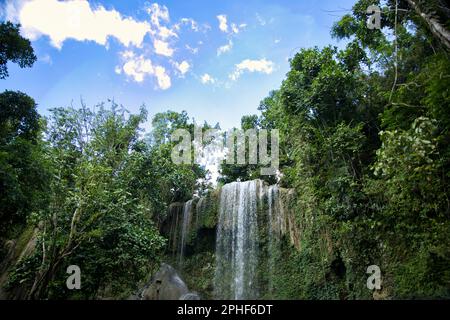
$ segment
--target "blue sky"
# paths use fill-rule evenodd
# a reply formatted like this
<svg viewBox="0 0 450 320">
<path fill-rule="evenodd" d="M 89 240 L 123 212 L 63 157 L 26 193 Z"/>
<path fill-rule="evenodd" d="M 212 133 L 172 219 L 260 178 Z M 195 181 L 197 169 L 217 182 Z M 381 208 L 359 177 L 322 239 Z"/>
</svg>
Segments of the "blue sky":
<svg viewBox="0 0 450 320">
<path fill-rule="evenodd" d="M 38 60 L 32 68 L 22 69 L 13 64 L 9 64 L 10 77 L 0 81 L 0 90 L 20 90 L 35 98 L 41 113 L 46 114 L 49 108 L 73 104 L 78 106 L 81 97 L 89 106 L 111 98 L 135 113 L 143 103 L 147 106 L 150 116 L 169 109 L 176 111 L 186 110 L 190 117 L 201 123 L 205 120 L 212 124 L 219 122 L 222 128 L 239 126 L 241 115 L 257 113 L 258 104 L 270 91 L 279 87 L 289 68 L 288 60 L 301 48 L 331 44 L 343 46 L 330 37 L 330 29 L 334 21 L 351 8 L 354 1 L 303 1 L 258 1 L 254 0 L 238 1 L 189 0 L 152 2 L 135 0 L 95 1 L 19 0 L 13 1 L 5 0 L 1 7 L 2 18 L 22 23 L 22 33 L 31 40 Z"/>
</svg>

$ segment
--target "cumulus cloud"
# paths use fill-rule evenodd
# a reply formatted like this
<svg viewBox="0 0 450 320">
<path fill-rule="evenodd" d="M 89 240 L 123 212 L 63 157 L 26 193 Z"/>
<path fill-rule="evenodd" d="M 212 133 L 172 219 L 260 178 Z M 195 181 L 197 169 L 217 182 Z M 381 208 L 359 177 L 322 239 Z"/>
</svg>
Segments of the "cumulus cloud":
<svg viewBox="0 0 450 320">
<path fill-rule="evenodd" d="M 227 16 L 225 14 L 217 15 L 217 19 L 219 20 L 219 29 L 223 32 L 227 34 L 227 38 L 229 39 L 227 44 L 224 45 L 217 48 L 217 56 L 219 56 L 225 53 L 230 51 L 233 47 L 233 43 L 231 39 L 237 34 L 244 28 L 248 25 L 244 23 L 238 25 L 235 23 L 228 24 Z"/>
<path fill-rule="evenodd" d="M 153 43 L 155 51 L 155 53 L 161 55 L 165 56 L 170 57 L 173 55 L 174 50 L 171 48 L 170 48 L 168 43 L 164 41 L 157 39 L 155 39 Z"/>
<path fill-rule="evenodd" d="M 129 50 L 125 51 L 121 53 L 122 58 L 126 59 L 130 59 L 134 57 L 135 55 L 133 51 Z"/>
<path fill-rule="evenodd" d="M 150 16 L 150 20 L 152 24 L 156 26 L 160 26 L 161 22 L 161 21 L 166 22 L 170 20 L 168 8 L 166 6 L 162 5 L 162 6 L 156 3 L 154 3 L 149 6 L 148 5 L 147 11 Z"/>
<path fill-rule="evenodd" d="M 33 41 L 44 35 L 49 37 L 53 46 L 60 48 L 67 39 L 74 39 L 80 41 L 93 41 L 102 45 L 106 45 L 109 37 L 115 38 L 126 47 L 133 45 L 139 47 L 142 45 L 145 35 L 150 31 L 150 23 L 137 21 L 132 18 L 123 17 L 120 13 L 114 10 L 107 10 L 102 5 L 93 9 L 87 0 L 74 0 L 62 2 L 55 0 L 31 0 L 24 2 L 16 2 L 18 7 L 8 9 L 16 17 L 7 17 L 21 23 L 24 34 Z M 9 6 L 13 6 L 10 1 Z"/>
<path fill-rule="evenodd" d="M 121 53 L 122 58 L 125 61 L 122 67 L 116 65 L 115 72 L 118 74 L 122 74 L 122 72 L 138 83 L 143 82 L 146 77 L 152 75 L 156 77 L 157 83 L 157 88 L 164 90 L 168 89 L 171 85 L 171 81 L 170 77 L 167 73 L 165 68 L 161 66 L 154 66 L 151 60 L 146 58 L 142 55 L 137 56 L 132 51 L 126 51 Z"/>
<path fill-rule="evenodd" d="M 180 22 L 175 25 L 175 27 L 178 31 L 181 27 L 181 25 L 189 25 L 192 30 L 196 32 L 198 32 L 200 29 L 197 22 L 194 20 L 190 18 L 184 18 L 180 19 Z"/>
<path fill-rule="evenodd" d="M 223 32 L 228 32 L 227 16 L 223 14 L 219 15 L 218 14 L 217 18 L 219 21 L 219 29 Z"/>
<path fill-rule="evenodd" d="M 239 34 L 239 29 L 237 25 L 233 23 L 232 22 L 231 27 L 232 32 L 237 34 L 238 32 Z"/>
<path fill-rule="evenodd" d="M 246 27 L 248 25 L 244 23 L 243 23 L 238 26 L 237 24 L 233 23 L 231 23 L 231 32 L 235 34 L 239 33 L 241 30 L 242 29 Z"/>
<path fill-rule="evenodd" d="M 166 72 L 165 68 L 161 66 L 157 66 L 155 67 L 155 71 L 154 73 L 157 79 L 158 85 L 160 89 L 165 90 L 171 87 L 171 79 L 167 73 Z"/>
<path fill-rule="evenodd" d="M 228 25 L 228 20 L 226 15 L 224 14 L 220 14 L 222 15 L 218 15 L 217 18 L 219 22 L 219 28 L 222 32 L 231 34 L 235 34 L 239 33 L 241 29 L 245 28 L 248 25 L 244 23 L 238 25 L 235 23 L 230 23 L 232 24 Z"/>
<path fill-rule="evenodd" d="M 190 64 L 185 60 L 180 63 L 174 62 L 174 65 L 181 75 L 182 75 L 186 74 L 189 70 L 190 68 Z"/>
<path fill-rule="evenodd" d="M 193 67 L 185 60 L 177 60 L 181 62 L 173 63 L 172 57 L 178 52 L 176 46 L 184 31 L 195 32 L 206 32 L 210 27 L 205 24 L 200 24 L 190 18 L 182 18 L 172 24 L 170 20 L 169 10 L 166 6 L 153 3 L 146 5 L 147 19 L 139 20 L 133 17 L 126 16 L 112 8 L 107 9 L 103 6 L 88 0 L 0 0 L 0 17 L 18 23 L 22 24 L 22 34 L 33 41 L 45 36 L 49 38 L 50 44 L 61 50 L 65 42 L 70 39 L 78 41 L 91 41 L 103 46 L 108 49 L 113 39 L 123 46 L 118 65 L 114 68 L 114 72 L 136 82 L 143 82 L 146 78 L 154 77 L 159 89 L 168 89 L 171 85 L 171 79 L 170 74 L 185 75 Z M 196 54 L 199 50 L 196 45 L 182 43 L 182 49 L 186 48 L 186 54 Z M 39 57 L 43 63 L 52 64 L 50 56 Z M 211 78 L 208 83 L 215 80 Z"/>
<path fill-rule="evenodd" d="M 227 52 L 231 50 L 233 46 L 233 44 L 232 40 L 228 40 L 230 41 L 225 45 L 222 46 L 217 49 L 217 55 L 220 56 L 222 54 Z"/>
<path fill-rule="evenodd" d="M 241 62 L 240 63 L 235 65 L 235 69 L 234 72 L 229 75 L 229 78 L 234 81 L 238 79 L 244 72 L 256 72 L 261 73 L 270 74 L 273 72 L 274 66 L 273 62 L 265 59 L 255 60 L 246 59 Z"/>
<path fill-rule="evenodd" d="M 154 73 L 154 69 L 151 60 L 146 58 L 142 55 L 135 57 L 134 55 L 130 57 L 126 54 L 122 55 L 128 59 L 123 66 L 122 69 L 125 74 L 133 78 L 137 82 L 142 82 L 146 76 Z M 116 67 L 116 72 L 118 70 Z"/>
<path fill-rule="evenodd" d="M 202 84 L 213 84 L 215 83 L 215 79 L 208 74 L 206 73 L 202 75 L 200 79 Z"/>
<path fill-rule="evenodd" d="M 173 30 L 168 28 L 164 26 L 161 26 L 159 29 L 158 34 L 160 38 L 164 40 L 171 37 L 175 37 L 177 38 L 178 36 Z"/>
</svg>

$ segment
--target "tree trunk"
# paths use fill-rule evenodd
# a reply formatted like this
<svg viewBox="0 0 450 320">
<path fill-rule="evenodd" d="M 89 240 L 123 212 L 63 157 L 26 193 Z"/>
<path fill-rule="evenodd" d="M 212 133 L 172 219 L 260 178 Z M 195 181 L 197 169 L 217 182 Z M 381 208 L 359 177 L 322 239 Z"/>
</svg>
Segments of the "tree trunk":
<svg viewBox="0 0 450 320">
<path fill-rule="evenodd" d="M 37 299 L 41 299 L 46 297 L 49 283 L 54 279 L 54 276 L 61 262 L 59 257 L 55 262 L 51 263 L 47 269 L 39 272 L 35 279 L 35 281 L 29 293 L 28 298 L 33 300 Z"/>
<path fill-rule="evenodd" d="M 441 24 L 438 20 L 429 14 L 422 11 L 416 1 L 412 0 L 407 0 L 408 4 L 413 8 L 420 17 L 424 19 L 430 30 L 433 35 L 438 38 L 440 42 L 444 44 L 446 48 L 450 50 L 450 31 L 446 29 L 446 27 Z"/>
</svg>

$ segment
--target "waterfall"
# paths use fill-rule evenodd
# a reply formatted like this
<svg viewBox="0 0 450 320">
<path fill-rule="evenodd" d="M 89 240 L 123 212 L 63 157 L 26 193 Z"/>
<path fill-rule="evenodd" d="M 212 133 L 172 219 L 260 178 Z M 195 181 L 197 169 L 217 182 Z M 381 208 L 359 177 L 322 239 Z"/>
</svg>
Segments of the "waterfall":
<svg viewBox="0 0 450 320">
<path fill-rule="evenodd" d="M 283 246 L 286 240 L 299 249 L 299 234 L 295 224 L 295 213 L 289 206 L 292 201 L 292 193 L 288 190 L 275 185 L 269 186 L 261 180 L 234 182 L 225 185 L 220 189 L 217 226 L 216 233 L 214 291 L 214 298 L 219 299 L 269 299 L 278 297 L 277 289 L 280 279 L 279 263 L 283 260 Z M 206 201 L 197 205 L 205 205 Z"/>
<path fill-rule="evenodd" d="M 183 211 L 183 220 L 181 230 L 181 237 L 179 253 L 179 266 L 182 267 L 183 263 L 185 247 L 186 243 L 186 235 L 188 234 L 190 225 L 192 204 L 193 200 L 189 200 L 184 204 Z"/>
<path fill-rule="evenodd" d="M 283 296 L 277 291 L 284 278 L 283 269 L 279 267 L 283 260 L 286 245 L 292 245 L 300 251 L 300 232 L 294 205 L 295 191 L 275 185 L 270 186 L 262 180 L 229 183 L 203 197 L 197 197 L 184 203 L 178 202 L 170 205 L 167 217 L 161 225 L 161 232 L 168 237 L 168 254 L 172 255 L 171 260 L 177 264 L 180 271 L 189 272 L 196 271 L 208 277 L 207 288 L 213 288 L 214 292 L 208 291 L 208 295 L 220 299 L 270 299 Z M 191 261 L 203 261 L 198 265 L 187 263 L 191 256 L 195 258 Z"/>
<path fill-rule="evenodd" d="M 217 298 L 234 299 L 254 299 L 258 297 L 257 283 L 256 278 L 256 272 L 258 261 L 258 238 L 257 201 L 258 196 L 257 189 L 262 187 L 262 183 L 258 180 L 253 181 L 239 182 L 235 182 L 222 186 L 219 210 L 219 219 L 217 228 L 216 251 L 215 292 Z"/>
</svg>

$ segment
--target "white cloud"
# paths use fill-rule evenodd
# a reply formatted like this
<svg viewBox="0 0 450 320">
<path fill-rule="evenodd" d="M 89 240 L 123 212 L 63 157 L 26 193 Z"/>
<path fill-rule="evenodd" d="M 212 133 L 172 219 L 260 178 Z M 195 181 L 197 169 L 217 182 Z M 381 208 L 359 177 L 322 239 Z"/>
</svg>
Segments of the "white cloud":
<svg viewBox="0 0 450 320">
<path fill-rule="evenodd" d="M 147 9 L 147 11 L 150 16 L 150 20 L 152 24 L 158 27 L 160 26 L 161 21 L 168 22 L 170 20 L 168 8 L 164 5 L 160 6 L 160 5 L 156 3 L 152 3 Z"/>
<path fill-rule="evenodd" d="M 243 23 L 239 25 L 232 23 L 229 25 L 228 24 L 227 16 L 224 14 L 220 14 L 222 15 L 218 15 L 217 18 L 219 22 L 219 29 L 223 32 L 231 34 L 235 34 L 239 33 L 241 29 L 246 27 L 248 25 L 244 23 Z"/>
<path fill-rule="evenodd" d="M 247 26 L 247 24 L 245 23 L 240 24 L 239 26 L 234 23 L 231 24 L 231 29 L 232 33 L 236 34 L 240 32 L 241 30 Z"/>
<path fill-rule="evenodd" d="M 146 34 L 150 31 L 150 25 L 146 22 L 139 22 L 131 18 L 124 17 L 118 12 L 114 10 L 107 10 L 102 5 L 92 9 L 89 2 L 85 0 L 72 0 L 63 2 L 55 0 L 31 0 L 24 2 L 17 2 L 16 7 L 8 9 L 8 15 L 16 15 L 15 20 L 21 23 L 24 35 L 33 40 L 37 40 L 40 36 L 45 35 L 49 37 L 53 46 L 61 48 L 65 40 L 70 39 L 74 39 L 80 41 L 93 41 L 102 45 L 106 45 L 109 37 L 113 37 L 127 47 L 131 45 L 140 47 Z"/>
<path fill-rule="evenodd" d="M 158 85 L 160 89 L 165 90 L 171 87 L 171 80 L 169 76 L 166 72 L 165 68 L 161 66 L 156 66 L 155 69 L 155 75 L 157 79 Z"/>
<path fill-rule="evenodd" d="M 229 75 L 229 78 L 234 81 L 238 79 L 242 74 L 242 73 L 246 71 L 251 72 L 257 72 L 261 73 L 270 74 L 273 72 L 274 65 L 273 62 L 265 59 L 255 60 L 245 59 L 247 60 L 244 60 L 240 63 L 235 65 L 235 69 L 233 73 Z"/>
<path fill-rule="evenodd" d="M 215 79 L 208 74 L 206 73 L 202 75 L 200 79 L 202 84 L 213 84 L 215 83 Z"/>
<path fill-rule="evenodd" d="M 186 62 L 185 60 L 180 63 L 174 62 L 174 64 L 176 68 L 181 74 L 182 75 L 186 74 L 189 70 L 191 66 L 190 65 L 187 61 Z"/>
<path fill-rule="evenodd" d="M 233 24 L 232 22 L 231 27 L 232 32 L 237 34 L 238 32 L 239 34 L 239 29 L 237 25 L 234 23 Z"/>
<path fill-rule="evenodd" d="M 124 64 L 122 68 L 124 73 L 129 76 L 133 78 L 137 82 L 142 82 L 146 76 L 154 73 L 154 69 L 151 60 L 145 59 L 142 55 L 135 58 L 131 58 Z"/>
<path fill-rule="evenodd" d="M 169 11 L 166 6 L 153 3 L 146 6 L 147 19 L 139 20 L 133 17 L 126 16 L 110 7 L 106 8 L 97 2 L 85 0 L 0 0 L 0 16 L 22 25 L 22 33 L 32 41 L 44 36 L 48 37 L 51 45 L 61 50 L 65 41 L 71 39 L 78 41 L 92 41 L 107 48 L 115 48 L 110 45 L 113 38 L 121 44 L 120 61 L 114 69 L 115 74 L 124 75 L 134 82 L 143 82 L 146 78 L 154 77 L 159 89 L 168 89 L 171 85 L 171 74 L 183 76 L 191 70 L 192 66 L 185 60 L 179 60 L 179 63 L 173 63 L 171 58 L 177 51 L 177 44 L 184 32 L 206 32 L 210 27 L 205 24 L 200 24 L 190 18 L 183 18 L 171 24 Z M 198 54 L 198 47 L 201 42 L 196 41 L 192 44 L 182 43 L 181 48 L 186 47 L 186 54 Z M 158 59 L 166 59 L 161 62 L 165 66 L 154 64 L 156 59 L 152 58 L 152 54 L 159 55 Z M 50 56 L 45 56 L 38 59 L 44 63 L 52 63 Z M 215 80 L 210 78 L 207 83 Z"/>
<path fill-rule="evenodd" d="M 152 30 L 151 33 L 153 36 L 157 36 L 164 40 L 171 37 L 178 37 L 174 30 L 177 30 L 176 25 L 172 28 L 168 28 L 167 26 L 163 26 L 162 23 L 168 23 L 170 20 L 169 11 L 166 6 L 157 4 L 158 3 L 153 3 L 147 7 L 147 13 L 149 14 L 151 23 L 155 30 Z"/>
<path fill-rule="evenodd" d="M 122 67 L 116 66 L 115 71 L 117 74 L 121 74 L 122 72 L 133 79 L 136 82 L 143 82 L 147 76 L 152 75 L 156 77 L 158 88 L 164 90 L 170 88 L 171 84 L 171 80 L 164 67 L 160 66 L 153 66 L 151 59 L 146 59 L 143 55 L 137 56 L 133 53 L 129 51 L 124 51 L 121 55 L 125 62 Z"/>
<path fill-rule="evenodd" d="M 178 31 L 180 29 L 180 25 L 189 25 L 192 30 L 196 32 L 197 32 L 200 30 L 198 25 L 196 21 L 190 18 L 182 18 L 181 20 L 180 18 L 180 23 L 176 24 L 175 27 Z"/>
<path fill-rule="evenodd" d="M 217 49 L 217 55 L 220 56 L 222 54 L 227 52 L 231 50 L 233 46 L 233 43 L 230 39 L 228 43 L 228 44 L 222 46 Z"/>
<path fill-rule="evenodd" d="M 134 57 L 135 55 L 133 51 L 129 50 L 122 52 L 121 55 L 123 59 L 130 59 Z"/>
<path fill-rule="evenodd" d="M 173 37 L 177 38 L 178 36 L 173 30 L 168 28 L 164 26 L 160 26 L 162 27 L 159 27 L 159 31 L 158 34 L 160 38 L 164 40 L 168 38 Z"/>
<path fill-rule="evenodd" d="M 164 41 L 157 39 L 155 39 L 153 43 L 154 45 L 156 55 L 157 54 L 165 56 L 170 57 L 173 55 L 174 50 L 171 48 L 170 48 L 168 43 Z"/>
<path fill-rule="evenodd" d="M 228 16 L 221 14 L 223 15 L 218 15 L 217 18 L 219 21 L 219 29 L 223 32 L 228 32 L 227 17 Z"/>
</svg>

